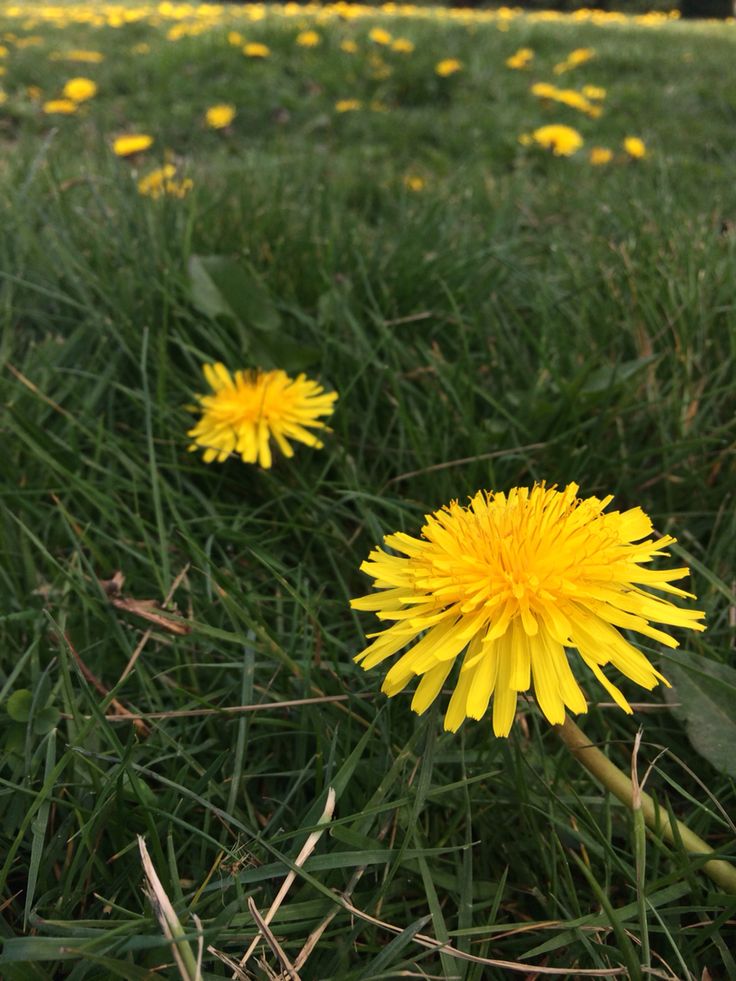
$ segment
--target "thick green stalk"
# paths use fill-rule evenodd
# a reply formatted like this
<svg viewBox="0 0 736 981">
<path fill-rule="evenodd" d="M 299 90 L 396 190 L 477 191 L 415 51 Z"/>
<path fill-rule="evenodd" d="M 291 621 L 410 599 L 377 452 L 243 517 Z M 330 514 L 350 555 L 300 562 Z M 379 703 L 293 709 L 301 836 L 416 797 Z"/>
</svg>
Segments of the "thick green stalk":
<svg viewBox="0 0 736 981">
<path fill-rule="evenodd" d="M 634 789 L 631 779 L 610 761 L 597 747 L 593 746 L 583 731 L 567 716 L 563 725 L 554 727 L 565 744 L 584 767 L 594 776 L 620 801 L 633 810 Z M 669 843 L 680 841 L 689 853 L 710 854 L 714 851 L 709 845 L 680 821 L 672 822 L 667 814 L 655 805 L 654 799 L 640 790 L 642 815 L 647 826 Z M 701 869 L 726 892 L 736 895 L 736 867 L 721 859 L 710 859 L 702 865 Z"/>
</svg>

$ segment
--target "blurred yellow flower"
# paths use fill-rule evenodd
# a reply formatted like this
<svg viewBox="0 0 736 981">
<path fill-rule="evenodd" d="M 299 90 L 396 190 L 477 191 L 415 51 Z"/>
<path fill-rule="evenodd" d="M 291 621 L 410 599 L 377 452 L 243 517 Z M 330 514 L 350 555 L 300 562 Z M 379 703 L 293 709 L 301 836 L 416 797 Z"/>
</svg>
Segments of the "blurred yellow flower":
<svg viewBox="0 0 736 981">
<path fill-rule="evenodd" d="M 157 199 L 165 195 L 180 198 L 185 197 L 193 187 L 193 181 L 188 178 L 179 181 L 175 180 L 176 168 L 173 164 L 165 164 L 163 167 L 153 170 L 139 180 L 137 184 L 138 190 L 141 195 Z"/>
<path fill-rule="evenodd" d="M 602 87 L 588 84 L 582 87 L 582 92 L 588 99 L 597 100 L 602 100 L 606 98 L 607 94 L 607 90 Z"/>
<path fill-rule="evenodd" d="M 554 73 L 559 75 L 580 65 L 590 60 L 595 57 L 595 50 L 592 48 L 580 48 L 572 51 L 563 62 L 556 64 L 553 69 Z"/>
<path fill-rule="evenodd" d="M 647 152 L 645 144 L 641 138 L 634 136 L 629 136 L 624 139 L 623 146 L 626 152 L 631 158 L 640 159 L 647 156 Z"/>
<path fill-rule="evenodd" d="M 358 45 L 354 40 L 350 39 L 344 39 L 340 44 L 340 49 L 344 52 L 352 54 L 358 52 Z"/>
<path fill-rule="evenodd" d="M 425 181 L 423 177 L 415 173 L 407 173 L 403 179 L 404 186 L 409 190 L 413 192 L 419 192 L 423 190 L 425 186 Z"/>
<path fill-rule="evenodd" d="M 378 27 L 374 27 L 369 32 L 368 36 L 370 40 L 379 45 L 390 45 L 393 39 L 391 34 L 385 29 Z"/>
<path fill-rule="evenodd" d="M 62 114 L 67 115 L 75 113 L 79 104 L 69 99 L 54 99 L 44 103 L 41 110 L 46 114 Z"/>
<path fill-rule="evenodd" d="M 413 643 L 387 671 L 381 690 L 391 698 L 419 677 L 411 706 L 418 714 L 426 711 L 440 693 L 456 662 L 462 657 L 443 724 L 446 730 L 456 731 L 466 718 L 482 719 L 493 697 L 492 722 L 495 735 L 507 736 L 515 718 L 518 694 L 533 690 L 540 709 L 551 724 L 562 724 L 567 710 L 586 713 L 587 701 L 569 665 L 567 649 L 574 651 L 613 700 L 627 713 L 633 711 L 624 696 L 600 669 L 609 664 L 647 691 L 667 680 L 620 631 L 621 627 L 673 648 L 678 642 L 651 622 L 702 632 L 704 612 L 679 607 L 649 590 L 689 600 L 693 595 L 671 584 L 687 576 L 688 568 L 647 568 L 676 539 L 655 534 L 649 517 L 639 507 L 604 513 L 613 496 L 580 498 L 573 482 L 563 490 L 541 484 L 512 488 L 508 494 L 479 491 L 465 507 L 455 501 L 427 516 L 419 538 L 400 532 L 383 538 L 390 552 L 376 546 L 360 568 L 375 580 L 376 591 L 351 602 L 352 609 L 374 612 L 388 627 L 371 635 L 372 641 L 355 659 L 368 671 Z"/>
<path fill-rule="evenodd" d="M 244 39 L 242 35 L 237 31 L 228 31 L 227 40 L 230 45 L 237 46 L 242 46 L 244 43 Z"/>
<path fill-rule="evenodd" d="M 63 89 L 63 97 L 78 103 L 85 101 L 94 97 L 97 92 L 97 84 L 88 78 L 78 77 L 67 81 Z"/>
<path fill-rule="evenodd" d="M 589 161 L 592 165 L 597 166 L 604 165 L 610 162 L 613 158 L 613 154 L 611 150 L 604 147 L 596 146 L 591 148 L 589 155 Z"/>
<path fill-rule="evenodd" d="M 254 58 L 266 58 L 270 56 L 271 52 L 269 47 L 263 43 L 255 42 L 248 42 L 243 48 L 243 52 L 247 57 Z"/>
<path fill-rule="evenodd" d="M 144 54 L 149 53 L 151 49 L 149 44 L 145 42 L 141 42 L 134 45 L 131 50 L 135 54 Z"/>
<path fill-rule="evenodd" d="M 318 46 L 321 42 L 321 37 L 315 30 L 303 30 L 296 37 L 296 45 L 309 48 Z"/>
<path fill-rule="evenodd" d="M 541 147 L 552 150 L 555 156 L 570 156 L 583 146 L 583 139 L 579 132 L 573 128 L 562 124 L 554 124 L 538 128 L 531 133 L 531 139 Z"/>
<path fill-rule="evenodd" d="M 230 125 L 236 114 L 236 110 L 234 106 L 230 104 L 216 104 L 207 109 L 205 115 L 205 119 L 208 126 L 215 129 L 221 129 Z"/>
<path fill-rule="evenodd" d="M 213 394 L 196 396 L 202 411 L 202 417 L 188 433 L 193 440 L 189 451 L 203 450 L 204 463 L 223 462 L 236 453 L 245 463 L 257 463 L 265 469 L 272 466 L 271 438 L 286 457 L 292 457 L 294 452 L 288 440 L 301 442 L 315 448 L 322 448 L 323 444 L 311 430 L 327 428 L 321 418 L 331 416 L 338 393 L 325 392 L 323 387 L 303 374 L 291 379 L 283 370 L 239 370 L 232 373 L 221 363 L 202 365 L 205 378 Z"/>
<path fill-rule="evenodd" d="M 435 73 L 441 77 L 447 77 L 462 70 L 462 63 L 457 59 L 450 58 L 442 60 L 435 65 Z"/>
<path fill-rule="evenodd" d="M 346 99 L 338 100 L 335 104 L 335 109 L 338 113 L 342 113 L 360 110 L 362 107 L 362 101 L 358 99 Z"/>
<path fill-rule="evenodd" d="M 7 93 L 1 89 L 0 90 L 0 105 L 4 104 L 7 100 Z"/>
<path fill-rule="evenodd" d="M 100 63 L 104 60 L 104 56 L 101 52 L 88 50 L 72 50 L 64 56 L 66 60 L 83 63 Z"/>
<path fill-rule="evenodd" d="M 391 49 L 399 53 L 410 53 L 415 50 L 415 46 L 413 42 L 406 38 L 400 37 L 393 41 L 391 45 Z"/>
<path fill-rule="evenodd" d="M 514 54 L 506 59 L 505 63 L 509 68 L 516 69 L 524 69 L 528 67 L 533 59 L 534 53 L 532 49 L 526 48 L 521 48 Z"/>
<path fill-rule="evenodd" d="M 150 135 L 144 134 L 133 134 L 129 135 L 125 135 L 115 138 L 112 145 L 113 153 L 118 156 L 123 157 L 146 151 L 153 144 L 154 140 Z"/>
</svg>

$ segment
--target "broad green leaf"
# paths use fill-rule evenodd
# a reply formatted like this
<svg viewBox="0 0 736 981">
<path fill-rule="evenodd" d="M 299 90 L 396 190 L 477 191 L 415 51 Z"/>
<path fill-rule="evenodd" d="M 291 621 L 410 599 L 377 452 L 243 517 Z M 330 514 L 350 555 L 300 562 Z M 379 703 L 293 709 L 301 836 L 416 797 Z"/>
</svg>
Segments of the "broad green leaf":
<svg viewBox="0 0 736 981">
<path fill-rule="evenodd" d="M 46 735 L 57 725 L 60 718 L 60 713 L 54 706 L 49 706 L 36 713 L 33 723 L 33 730 L 36 735 Z"/>
<path fill-rule="evenodd" d="M 693 747 L 720 772 L 736 778 L 736 756 L 733 751 L 736 744 L 736 670 L 726 664 L 672 650 L 667 654 L 664 673 L 674 687 L 665 690 L 665 696 L 675 717 L 684 724 Z"/>
<path fill-rule="evenodd" d="M 13 721 L 24 723 L 28 722 L 30 718 L 33 696 L 29 690 L 25 689 L 18 689 L 10 695 L 6 704 L 6 709 L 8 714 Z"/>
<path fill-rule="evenodd" d="M 211 318 L 225 316 L 235 320 L 244 326 L 263 332 L 275 331 L 280 327 L 281 318 L 264 283 L 254 270 L 227 256 L 204 256 L 192 255 L 188 264 L 192 301 L 199 310 Z"/>
</svg>

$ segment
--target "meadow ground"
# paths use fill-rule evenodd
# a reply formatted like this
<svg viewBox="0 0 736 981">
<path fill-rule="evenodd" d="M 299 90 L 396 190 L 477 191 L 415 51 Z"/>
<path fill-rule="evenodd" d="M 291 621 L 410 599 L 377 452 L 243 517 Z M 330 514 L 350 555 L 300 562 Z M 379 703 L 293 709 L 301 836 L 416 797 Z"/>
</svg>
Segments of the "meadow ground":
<svg viewBox="0 0 736 981">
<path fill-rule="evenodd" d="M 620 682 L 638 712 L 630 717 L 571 659 L 591 704 L 582 727 L 625 770 L 641 724 L 639 767 L 658 802 L 733 859 L 733 628 L 736 317 L 736 26 L 648 19 L 557 18 L 403 9 L 160 6 L 0 6 L 0 303 L 3 386 L 1 765 L 0 975 L 7 980 L 190 977 L 231 977 L 222 955 L 240 960 L 290 868 L 297 874 L 269 928 L 302 979 L 493 978 L 548 971 L 676 978 L 735 977 L 736 899 L 706 877 L 682 847 L 638 834 L 632 816 L 575 763 L 532 701 L 523 701 L 509 738 L 494 738 L 488 714 L 450 734 L 441 729 L 447 694 L 419 718 L 405 693 L 389 700 L 379 692 L 383 668 L 364 672 L 353 661 L 377 621 L 348 604 L 371 588 L 359 565 L 388 532 L 418 534 L 425 514 L 482 489 L 578 482 L 584 496 L 615 494 L 615 507 L 642 506 L 660 531 L 674 534 L 709 629 L 703 634 L 677 632 L 679 652 L 647 640 L 642 649 L 676 684 L 673 699 Z M 266 470 L 235 458 L 208 464 L 187 449 L 204 362 L 302 369 L 340 396 L 321 450 L 302 445 Z M 178 967 L 147 895 L 136 835 L 142 837 L 189 942 Z M 333 816 L 303 869 L 294 864 L 325 809 L 329 787 L 337 794 Z M 263 943 L 247 962 L 248 977 L 275 977 L 280 956 Z M 113 140 L 140 133 L 154 140 L 143 152 L 116 157 Z"/>
</svg>

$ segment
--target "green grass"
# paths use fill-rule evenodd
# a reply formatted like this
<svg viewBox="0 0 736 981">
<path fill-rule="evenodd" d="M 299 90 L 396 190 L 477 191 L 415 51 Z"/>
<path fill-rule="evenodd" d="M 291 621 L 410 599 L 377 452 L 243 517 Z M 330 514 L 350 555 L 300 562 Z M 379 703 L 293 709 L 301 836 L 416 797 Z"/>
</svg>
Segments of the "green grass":
<svg viewBox="0 0 736 981">
<path fill-rule="evenodd" d="M 646 949 L 660 978 L 734 977 L 734 899 L 718 891 L 683 851 L 648 836 L 642 890 L 636 867 L 643 848 L 632 817 L 579 769 L 530 702 L 507 740 L 493 738 L 488 720 L 445 735 L 437 708 L 418 719 L 403 695 L 389 702 L 379 692 L 381 671 L 364 674 L 353 662 L 373 618 L 349 612 L 348 600 L 369 587 L 358 566 L 383 535 L 400 528 L 416 535 L 424 514 L 483 487 L 578 481 L 585 495 L 614 493 L 619 507 L 642 505 L 659 529 L 676 535 L 710 628 L 704 636 L 679 638 L 693 659 L 733 662 L 736 293 L 736 29 L 727 25 L 608 25 L 514 19 L 508 24 L 385 16 L 324 22 L 318 50 L 295 49 L 293 37 L 314 18 L 273 16 L 250 24 L 232 7 L 201 35 L 166 41 L 173 19 L 153 16 L 121 28 L 53 23 L 2 7 L 0 33 L 10 33 L 0 120 L 0 355 L 3 365 L 0 721 L 6 741 L 0 764 L 2 977 L 10 980 L 180 977 L 146 896 L 136 836 L 140 834 L 197 955 L 197 916 L 204 934 L 203 979 L 231 976 L 207 945 L 240 959 L 256 930 L 247 899 L 264 914 L 335 788 L 335 816 L 271 925 L 292 963 L 315 928 L 329 920 L 300 977 L 351 981 L 408 976 L 502 978 L 510 971 L 421 946 L 418 933 L 449 942 L 462 954 L 570 971 L 611 969 L 647 978 Z M 301 449 L 266 473 L 238 462 L 207 466 L 185 448 L 203 360 L 243 366 L 245 337 L 228 322 L 205 319 L 191 303 L 186 264 L 193 254 L 230 254 L 250 263 L 275 298 L 288 337 L 319 352 L 309 372 L 341 394 L 324 451 Z M 622 688 L 648 710 L 627 718 L 587 679 L 586 733 L 626 770 L 638 724 L 645 726 L 639 772 L 656 759 L 647 790 L 726 856 L 733 854 L 734 783 L 698 756 L 660 694 Z M 601 119 L 542 104 L 527 91 L 534 80 L 608 88 Z M 192 629 L 180 636 L 113 606 L 102 584 L 121 571 L 127 599 L 171 601 Z M 133 180 L 162 161 L 167 151 L 195 184 L 185 200 L 141 198 Z M 518 136 L 548 122 L 577 126 L 587 147 L 569 160 L 518 145 Z M 97 80 L 100 94 L 73 117 L 45 117 L 27 85 L 53 99 L 74 74 Z M 370 79 L 367 31 L 375 23 L 416 42 L 413 54 L 382 53 L 394 74 Z M 138 130 L 156 136 L 155 146 L 136 163 L 112 157 L 111 137 Z M 232 28 L 271 45 L 271 59 L 253 63 L 225 39 Z M 219 100 L 238 106 L 230 132 L 206 131 L 202 113 Z M 594 46 L 597 58 L 557 80 L 551 70 L 573 47 Z M 145 732 L 110 718 L 112 695 L 132 713 L 154 713 Z M 7 699 L 20 688 L 33 693 L 27 724 L 10 721 Z M 47 56 L 77 47 L 105 53 L 101 64 L 70 64 Z M 641 162 L 623 160 L 621 140 L 630 133 L 644 137 L 651 155 Z M 510 72 L 503 60 L 522 45 L 537 52 L 531 72 Z M 336 114 L 336 99 L 379 100 L 387 110 Z M 617 151 L 611 166 L 591 168 L 585 152 L 594 143 Z M 279 963 L 263 946 L 247 967 L 264 979 Z M 432 69 L 445 56 L 462 60 L 463 72 L 441 81 Z M 81 660 L 111 693 L 104 699 L 81 671 Z M 667 655 L 653 645 L 644 649 L 667 671 Z M 403 184 L 415 172 L 426 182 L 416 194 Z M 118 685 L 125 664 L 143 645 L 133 671 Z M 347 36 L 360 44 L 355 56 L 338 49 Z M 273 707 L 225 714 L 222 708 L 255 704 Z M 50 730 L 45 707 L 62 713 Z"/>
</svg>

